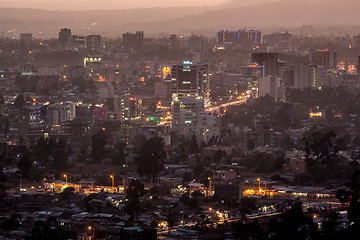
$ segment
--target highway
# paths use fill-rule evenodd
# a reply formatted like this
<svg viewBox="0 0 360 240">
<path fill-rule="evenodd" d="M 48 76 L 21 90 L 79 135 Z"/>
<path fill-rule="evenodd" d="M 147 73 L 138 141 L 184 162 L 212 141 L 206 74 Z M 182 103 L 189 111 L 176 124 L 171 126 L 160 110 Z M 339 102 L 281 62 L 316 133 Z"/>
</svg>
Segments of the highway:
<svg viewBox="0 0 360 240">
<path fill-rule="evenodd" d="M 244 96 L 239 100 L 234 101 L 222 104 L 217 106 L 213 106 L 205 108 L 205 111 L 209 112 L 213 112 L 219 110 L 221 109 L 219 108 L 227 108 L 229 106 L 235 105 L 239 105 L 243 104 L 248 100 L 250 96 L 248 95 L 249 96 Z"/>
</svg>

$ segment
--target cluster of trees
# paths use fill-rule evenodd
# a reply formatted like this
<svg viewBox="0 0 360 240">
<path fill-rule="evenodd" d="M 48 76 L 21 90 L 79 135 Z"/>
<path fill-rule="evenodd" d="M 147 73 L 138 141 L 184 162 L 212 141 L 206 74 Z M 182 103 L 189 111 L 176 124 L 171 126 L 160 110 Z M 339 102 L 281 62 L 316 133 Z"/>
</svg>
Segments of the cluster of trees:
<svg viewBox="0 0 360 240">
<path fill-rule="evenodd" d="M 140 200 L 141 198 L 146 192 L 144 188 L 144 185 L 140 180 L 134 179 L 129 184 L 126 191 L 126 195 L 128 200 L 126 203 L 125 209 L 126 213 L 130 215 L 130 219 L 128 219 L 132 222 L 134 222 L 138 220 L 138 216 L 141 208 L 141 204 Z"/>
<path fill-rule="evenodd" d="M 112 164 L 116 165 L 120 165 L 125 163 L 125 159 L 128 154 L 126 148 L 126 143 L 121 141 L 116 143 L 110 150 L 106 148 L 107 141 L 109 137 L 105 131 L 100 131 L 95 134 L 91 136 L 91 154 L 90 152 L 91 161 L 95 163 L 99 163 L 103 162 L 106 157 L 110 157 Z M 87 153 L 87 145 L 85 144 L 80 150 L 80 157 L 83 158 L 82 161 L 86 160 L 88 158 Z"/>
<path fill-rule="evenodd" d="M 346 145 L 342 138 L 337 138 L 335 132 L 328 130 L 319 130 L 315 129 L 315 131 L 309 131 L 302 139 L 304 145 L 304 149 L 306 153 L 306 174 L 299 175 L 299 182 L 303 184 L 315 184 L 332 179 L 343 179 L 349 177 L 349 173 L 351 174 L 353 170 L 359 167 L 356 160 L 349 164 L 338 154 L 338 152 L 346 149 Z"/>
<path fill-rule="evenodd" d="M 240 105 L 236 106 L 230 106 L 222 118 L 222 125 L 227 127 L 228 123 L 239 125 L 251 126 L 253 118 L 257 115 L 260 115 L 269 118 L 275 125 L 284 127 L 288 127 L 292 125 L 295 121 L 292 113 L 293 111 L 293 107 L 291 103 L 278 102 L 267 94 L 264 96 L 257 99 L 252 99 L 252 101 L 245 104 Z"/>
<path fill-rule="evenodd" d="M 272 219 L 268 224 L 261 224 L 256 220 L 251 223 L 246 223 L 238 222 L 232 225 L 232 229 L 234 230 L 234 237 L 237 239 L 252 239 L 283 240 L 291 238 L 297 240 L 314 239 L 319 239 L 319 234 L 318 236 L 317 230 L 312 218 L 305 216 L 302 209 L 301 202 L 296 202 L 293 206 L 282 215 L 280 221 L 276 218 Z M 246 203 L 246 205 L 252 206 L 253 202 L 249 200 L 249 203 Z"/>
<path fill-rule="evenodd" d="M 337 88 L 333 88 L 329 86 L 324 86 L 320 89 L 306 88 L 301 90 L 299 89 L 290 89 L 287 93 L 287 97 L 290 102 L 301 103 L 305 106 L 309 108 L 314 108 L 318 106 L 322 109 L 332 110 L 327 112 L 329 114 L 333 112 L 341 113 L 346 116 L 350 116 L 350 114 L 356 114 L 360 113 L 360 91 L 353 92 L 347 91 L 344 87 L 340 86 Z"/>
<path fill-rule="evenodd" d="M 77 234 L 75 231 L 68 229 L 61 228 L 59 223 L 55 217 L 48 217 L 46 221 L 45 222 L 41 221 L 40 220 L 36 222 L 32 230 L 31 236 L 26 238 L 29 240 L 44 240 L 48 239 L 59 240 L 73 240 L 77 239 Z"/>
<path fill-rule="evenodd" d="M 97 88 L 93 80 L 82 78 L 84 77 L 78 77 L 76 78 L 71 80 L 72 85 L 78 88 L 79 92 L 81 93 L 85 93 L 87 90 L 91 92 L 95 92 Z"/>
<path fill-rule="evenodd" d="M 137 166 L 137 170 L 139 175 L 147 177 L 152 177 L 150 178 L 155 179 L 163 169 L 163 165 L 167 155 L 164 149 L 164 143 L 162 137 L 153 137 L 143 141 L 139 149 L 138 150 L 134 160 Z"/>
<path fill-rule="evenodd" d="M 249 170 L 255 173 L 259 173 L 268 174 L 275 171 L 282 170 L 283 166 L 286 162 L 285 156 L 282 154 L 278 154 L 278 155 L 263 153 L 258 152 L 251 155 L 249 155 L 243 158 L 240 163 L 242 166 L 246 166 Z"/>
<path fill-rule="evenodd" d="M 40 138 L 37 143 L 35 149 L 32 151 L 34 159 L 39 162 L 60 171 L 67 170 L 70 166 L 69 160 L 69 156 L 74 152 L 71 146 L 67 144 L 65 140 L 61 138 L 57 141 L 51 138 L 49 139 Z M 53 159 L 51 162 L 49 157 Z"/>
</svg>

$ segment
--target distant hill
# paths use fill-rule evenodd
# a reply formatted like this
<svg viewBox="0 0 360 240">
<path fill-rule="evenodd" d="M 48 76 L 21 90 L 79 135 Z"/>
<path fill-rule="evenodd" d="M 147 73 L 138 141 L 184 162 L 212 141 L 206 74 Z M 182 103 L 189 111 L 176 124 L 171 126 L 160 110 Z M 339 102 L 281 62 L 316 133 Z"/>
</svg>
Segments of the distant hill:
<svg viewBox="0 0 360 240">
<path fill-rule="evenodd" d="M 205 32 L 210 33 L 222 29 L 239 29 L 244 27 L 262 29 L 274 26 L 286 28 L 312 24 L 319 25 L 360 25 L 360 16 L 358 12 L 360 8 L 360 1 L 354 0 L 344 0 L 340 2 L 336 0 L 293 0 L 242 7 L 235 7 L 236 1 L 231 1 L 216 7 L 151 8 L 147 9 L 115 10 L 73 11 L 50 11 L 34 9 L 24 9 L 0 8 L 0 29 L 7 36 L 13 35 L 17 36 L 21 32 L 31 32 L 37 37 L 56 37 L 60 27 L 71 27 L 74 34 L 90 34 L 94 33 L 112 36 L 119 36 L 124 32 L 129 31 L 144 30 L 147 34 L 168 33 Z"/>
</svg>

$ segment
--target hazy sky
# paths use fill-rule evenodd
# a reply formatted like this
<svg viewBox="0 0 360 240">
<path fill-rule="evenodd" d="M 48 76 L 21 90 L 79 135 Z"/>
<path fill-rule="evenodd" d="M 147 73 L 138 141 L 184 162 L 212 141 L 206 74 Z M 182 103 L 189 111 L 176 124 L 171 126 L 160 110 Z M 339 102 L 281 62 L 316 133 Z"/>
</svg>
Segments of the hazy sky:
<svg viewBox="0 0 360 240">
<path fill-rule="evenodd" d="M 0 0 L 0 7 L 31 8 L 39 8 L 53 10 L 75 10 L 104 9 L 127 8 L 137 8 L 160 7 L 190 6 L 211 6 L 224 3 L 230 1 L 235 1 L 233 0 L 99 0 L 32 0 Z M 264 2 L 276 1 L 274 0 L 235 0 L 237 5 L 251 5 Z"/>
</svg>

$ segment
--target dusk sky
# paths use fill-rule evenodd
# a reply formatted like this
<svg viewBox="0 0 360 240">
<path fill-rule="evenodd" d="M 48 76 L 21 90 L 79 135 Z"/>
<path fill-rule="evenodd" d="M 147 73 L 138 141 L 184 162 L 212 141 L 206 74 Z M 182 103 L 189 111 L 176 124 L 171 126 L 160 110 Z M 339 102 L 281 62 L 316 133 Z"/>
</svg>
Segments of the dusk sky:
<svg viewBox="0 0 360 240">
<path fill-rule="evenodd" d="M 130 8 L 141 8 L 156 7 L 160 7 L 203 6 L 211 6 L 224 3 L 231 1 L 232 0 L 175 0 L 171 1 L 165 0 L 151 0 L 153 1 L 143 0 L 124 1 L 108 0 L 99 1 L 91 0 L 54 0 L 50 1 L 44 0 L 0 0 L 0 7 L 33 8 L 40 8 L 52 10 L 68 10 L 72 9 L 79 10 L 99 9 Z M 246 6 L 266 2 L 277 1 L 275 0 L 237 0 L 236 5 Z M 69 2 L 69 4 L 64 4 L 64 2 Z"/>
</svg>

